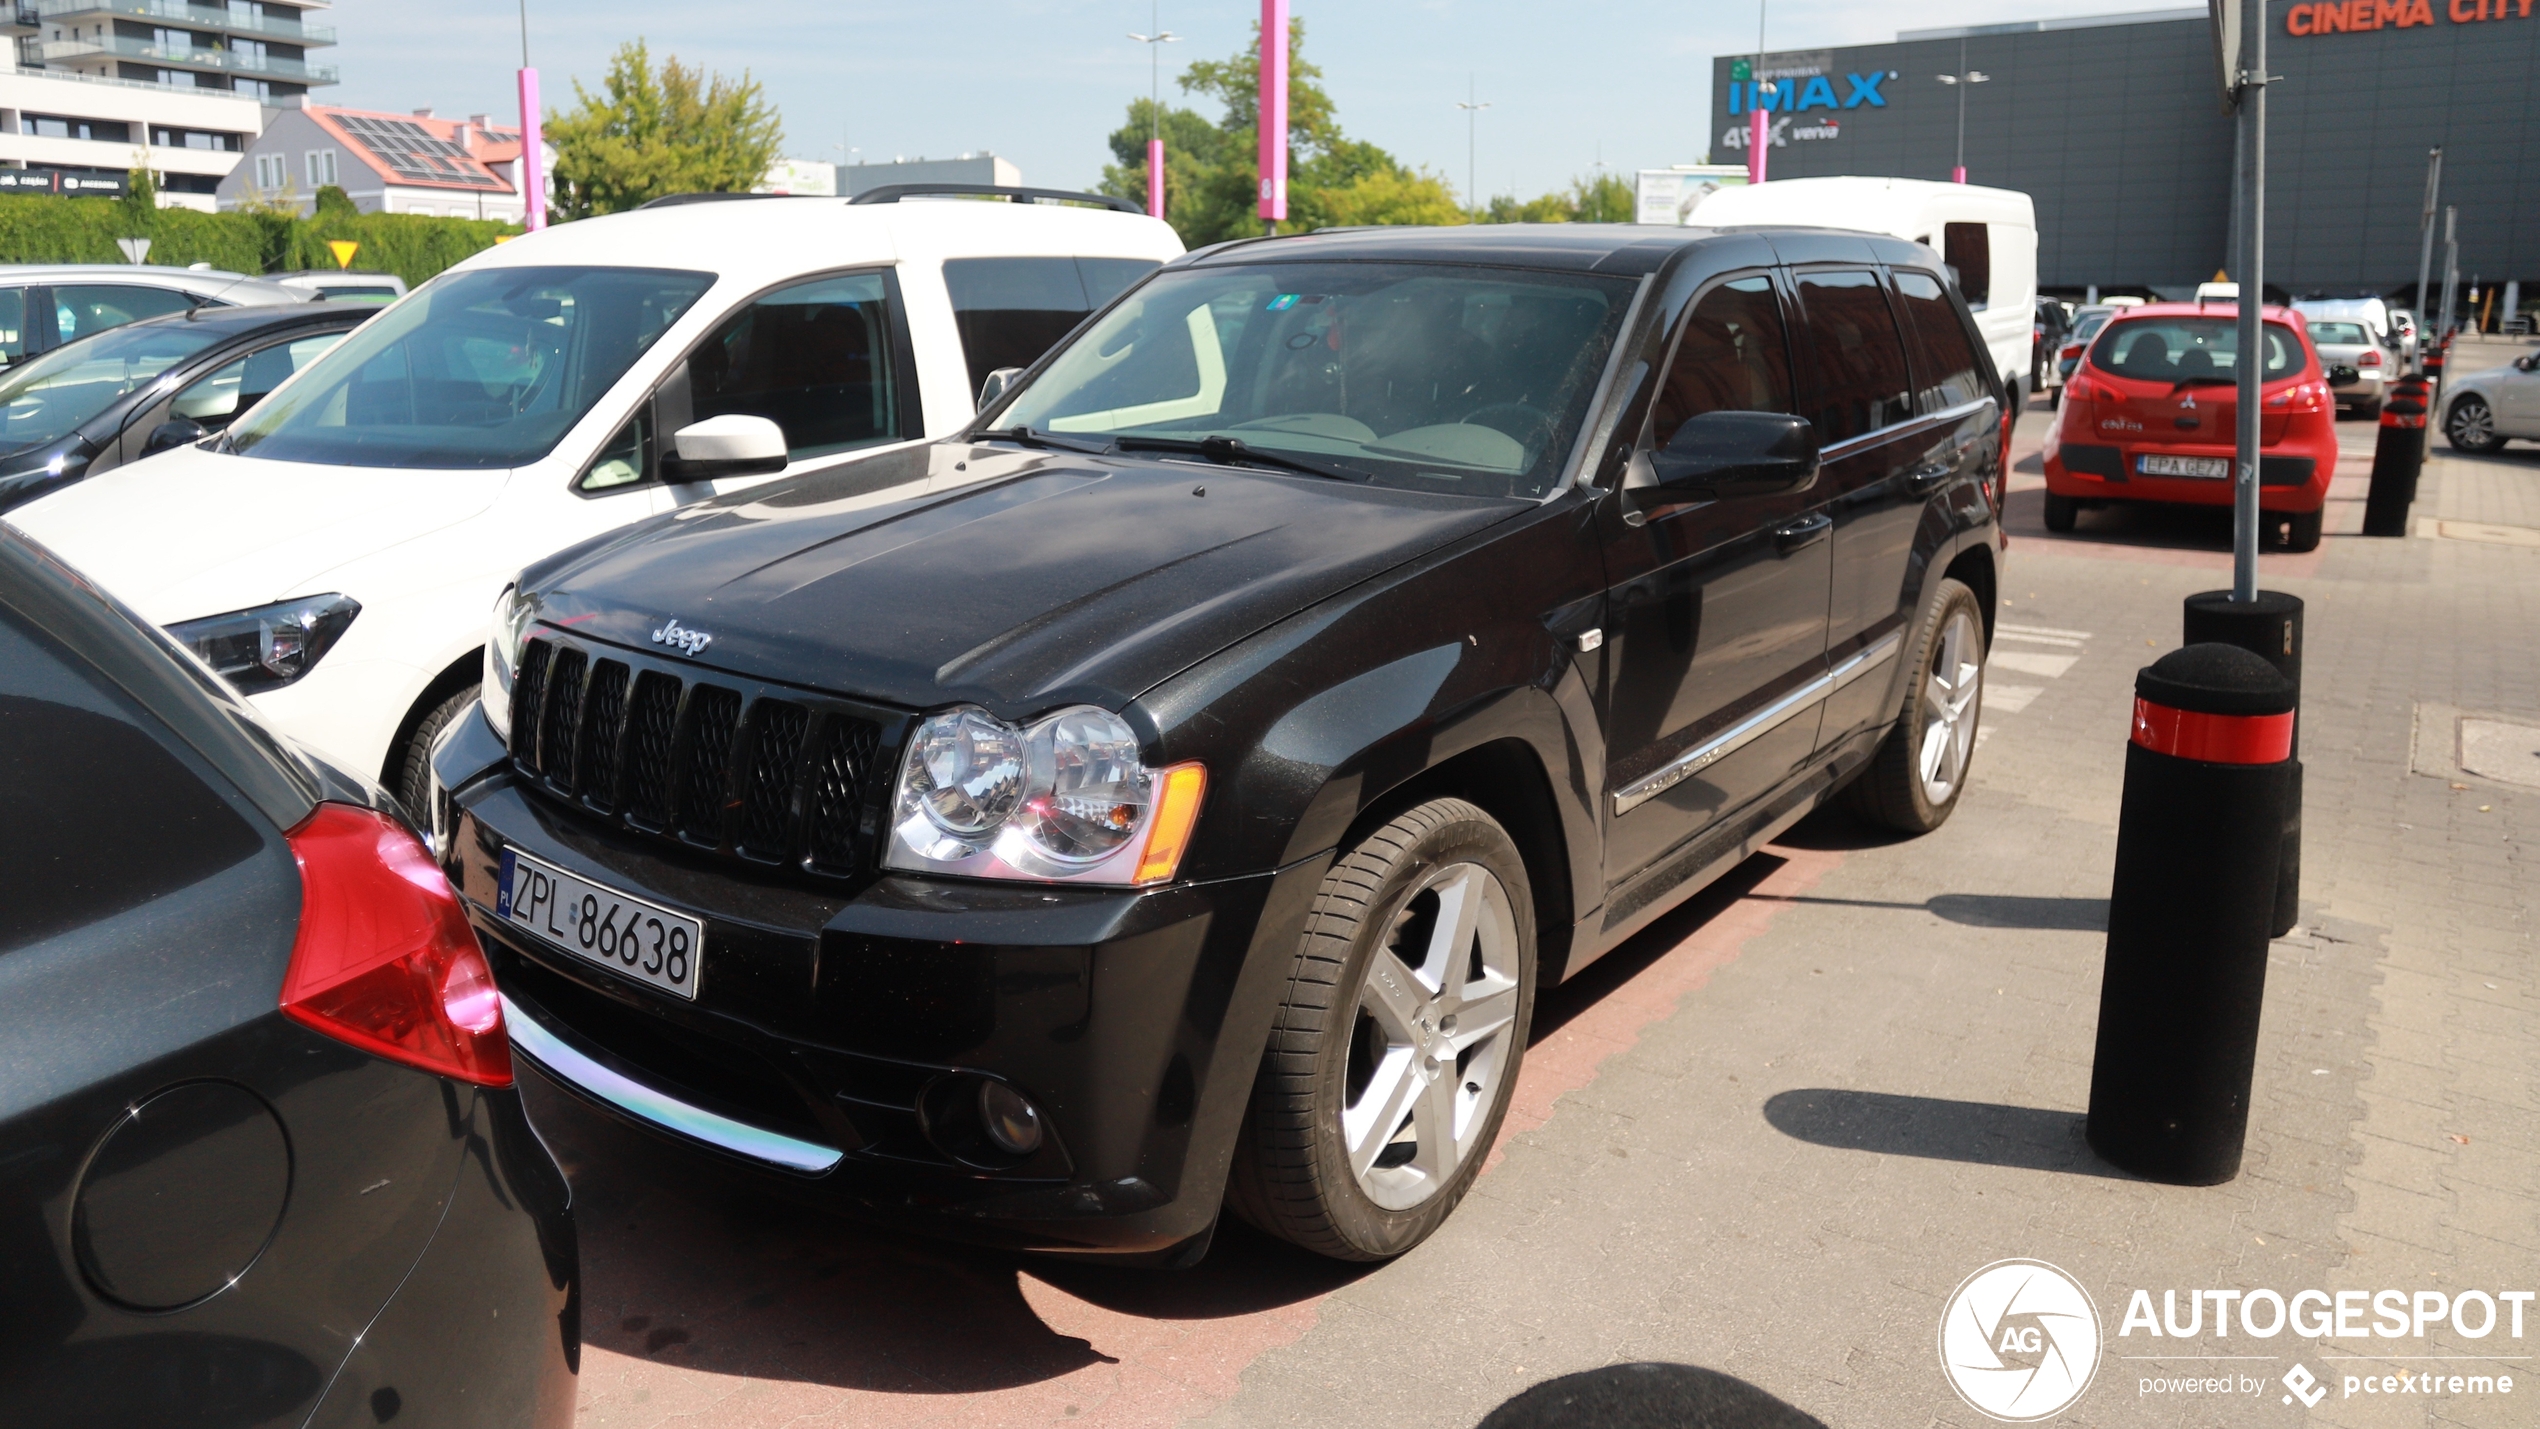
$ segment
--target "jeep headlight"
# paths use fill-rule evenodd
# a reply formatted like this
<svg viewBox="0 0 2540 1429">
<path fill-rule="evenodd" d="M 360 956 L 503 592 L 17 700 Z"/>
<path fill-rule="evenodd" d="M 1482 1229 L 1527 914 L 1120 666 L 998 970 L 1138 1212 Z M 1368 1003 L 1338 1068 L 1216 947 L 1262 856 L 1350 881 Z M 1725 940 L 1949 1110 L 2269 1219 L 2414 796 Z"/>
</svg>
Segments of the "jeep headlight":
<svg viewBox="0 0 2540 1429">
<path fill-rule="evenodd" d="M 974 706 L 942 711 L 919 722 L 900 766 L 886 867 L 976 877 L 1142 886 L 1171 880 L 1187 845 L 1205 788 L 1205 769 L 1195 762 L 1151 770 L 1140 761 L 1136 733 L 1119 715 L 1093 706 L 1076 705 L 1017 728 Z"/>
<path fill-rule="evenodd" d="M 516 586 L 506 586 L 494 605 L 485 654 L 485 666 L 480 701 L 484 716 L 496 733 L 508 742 L 511 693 L 526 633 L 535 609 L 519 596 Z"/>
<path fill-rule="evenodd" d="M 338 593 L 325 593 L 173 624 L 167 630 L 179 642 L 188 646 L 242 694 L 254 694 L 288 685 L 307 674 L 348 628 L 362 608 L 357 601 Z"/>
</svg>

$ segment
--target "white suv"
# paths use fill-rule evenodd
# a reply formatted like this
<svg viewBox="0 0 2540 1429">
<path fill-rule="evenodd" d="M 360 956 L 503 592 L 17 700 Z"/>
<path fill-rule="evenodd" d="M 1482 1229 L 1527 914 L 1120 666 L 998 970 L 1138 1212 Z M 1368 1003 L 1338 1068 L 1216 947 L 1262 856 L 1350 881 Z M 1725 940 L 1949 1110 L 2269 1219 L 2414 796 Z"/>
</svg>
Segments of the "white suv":
<svg viewBox="0 0 2540 1429">
<path fill-rule="evenodd" d="M 419 804 L 430 740 L 476 695 L 490 609 L 523 565 L 641 518 L 744 485 L 947 434 L 971 420 L 985 378 L 1030 363 L 1088 313 L 1184 249 L 1169 227 L 1110 199 L 1088 204 L 930 199 L 902 190 L 857 201 L 817 198 L 685 203 L 563 225 L 478 254 L 372 320 L 215 440 L 138 462 L 12 511 L 7 518 L 194 647 L 284 730 Z"/>
</svg>

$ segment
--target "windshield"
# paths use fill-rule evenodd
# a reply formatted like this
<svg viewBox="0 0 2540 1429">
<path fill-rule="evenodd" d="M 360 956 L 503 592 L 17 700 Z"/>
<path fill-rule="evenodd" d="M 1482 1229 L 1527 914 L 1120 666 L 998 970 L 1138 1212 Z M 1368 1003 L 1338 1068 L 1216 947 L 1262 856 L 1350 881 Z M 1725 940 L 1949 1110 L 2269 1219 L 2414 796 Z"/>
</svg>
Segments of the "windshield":
<svg viewBox="0 0 2540 1429">
<path fill-rule="evenodd" d="M 56 441 L 97 416 L 122 396 L 151 381 L 174 364 L 212 344 L 221 334 L 198 326 L 183 323 L 118 328 L 60 348 L 8 372 L 0 382 L 0 450 L 13 452 Z"/>
<path fill-rule="evenodd" d="M 2177 384 L 2229 382 L 2236 381 L 2237 321 L 2231 316 L 2184 316 L 2135 319 L 2111 324 L 2092 349 L 2089 360 L 2096 368 L 2120 377 Z M 2283 323 L 2265 323 L 2263 378 L 2270 380 L 2299 372 L 2307 364 L 2299 338 Z"/>
<path fill-rule="evenodd" d="M 447 274 L 354 333 L 293 383 L 232 428 L 227 449 L 269 459 L 376 467 L 477 469 L 519 466 L 542 458 L 715 280 L 711 273 L 623 268 L 516 267 Z"/>
<path fill-rule="evenodd" d="M 2331 321 L 2326 322 L 2314 321 L 2309 324 L 2314 342 L 2318 344 L 2359 345 L 2370 345 L 2373 341 L 2361 324 L 2349 322 Z"/>
<path fill-rule="evenodd" d="M 1295 263 L 1191 270 L 1160 274 L 1072 342 L 996 419 L 996 425 L 1092 436 L 1190 441 L 1219 437 L 1395 486 L 1494 497 L 1540 497 L 1556 484 L 1633 292 L 1631 279 L 1421 264 Z"/>
</svg>

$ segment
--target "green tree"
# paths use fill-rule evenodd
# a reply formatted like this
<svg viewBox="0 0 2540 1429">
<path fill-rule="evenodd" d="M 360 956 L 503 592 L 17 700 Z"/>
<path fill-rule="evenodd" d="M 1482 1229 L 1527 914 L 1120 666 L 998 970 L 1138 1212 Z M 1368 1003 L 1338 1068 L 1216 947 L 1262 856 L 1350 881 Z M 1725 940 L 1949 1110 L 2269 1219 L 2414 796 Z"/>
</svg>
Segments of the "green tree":
<svg viewBox="0 0 2540 1429">
<path fill-rule="evenodd" d="M 680 64 L 674 55 L 655 68 L 644 40 L 624 44 L 613 57 L 600 94 L 592 94 L 575 80 L 576 109 L 546 118 L 545 137 L 558 150 L 554 169 L 558 217 L 569 219 L 622 211 L 666 194 L 689 192 L 742 192 L 759 184 L 782 147 L 781 120 L 747 71 L 737 80 Z"/>
<path fill-rule="evenodd" d="M 1350 139 L 1342 132 L 1319 68 L 1302 57 L 1304 25 L 1290 20 L 1288 229 L 1300 231 L 1323 227 L 1392 224 L 1447 224 L 1465 221 L 1451 188 L 1436 174 L 1410 168 L 1376 145 Z M 1213 123 L 1194 109 L 1166 107 L 1160 116 L 1166 148 L 1166 215 L 1186 243 L 1192 247 L 1262 232 L 1258 216 L 1258 25 L 1251 46 L 1226 60 L 1195 62 L 1176 79 L 1183 92 L 1221 107 L 1222 117 Z M 1101 191 L 1142 202 L 1146 199 L 1145 149 L 1158 116 L 1145 100 L 1131 104 L 1128 122 L 1107 141 L 1117 162 L 1105 168 Z"/>
<path fill-rule="evenodd" d="M 1634 217 L 1633 187 L 1617 175 L 1575 178 L 1567 190 L 1549 193 L 1524 202 L 1507 195 L 1494 197 L 1479 221 L 1487 223 L 1629 223 Z"/>
</svg>

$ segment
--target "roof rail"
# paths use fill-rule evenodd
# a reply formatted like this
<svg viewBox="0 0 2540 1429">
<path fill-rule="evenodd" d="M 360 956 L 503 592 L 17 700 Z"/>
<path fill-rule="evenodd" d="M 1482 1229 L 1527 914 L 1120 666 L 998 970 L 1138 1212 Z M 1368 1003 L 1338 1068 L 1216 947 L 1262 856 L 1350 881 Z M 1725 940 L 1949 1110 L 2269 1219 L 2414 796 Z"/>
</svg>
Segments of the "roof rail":
<svg viewBox="0 0 2540 1429">
<path fill-rule="evenodd" d="M 748 192 L 692 192 L 662 195 L 639 205 L 639 210 L 736 200 L 749 200 L 797 197 L 796 195 L 768 194 Z"/>
<path fill-rule="evenodd" d="M 1089 204 L 1144 217 L 1146 209 L 1131 200 L 1107 195 L 1050 189 L 947 182 L 943 183 L 911 183 L 880 186 L 851 197 L 848 202 L 855 205 L 897 203 L 905 198 L 937 196 L 998 196 L 1016 202 Z"/>
</svg>

